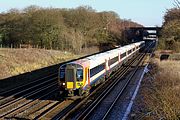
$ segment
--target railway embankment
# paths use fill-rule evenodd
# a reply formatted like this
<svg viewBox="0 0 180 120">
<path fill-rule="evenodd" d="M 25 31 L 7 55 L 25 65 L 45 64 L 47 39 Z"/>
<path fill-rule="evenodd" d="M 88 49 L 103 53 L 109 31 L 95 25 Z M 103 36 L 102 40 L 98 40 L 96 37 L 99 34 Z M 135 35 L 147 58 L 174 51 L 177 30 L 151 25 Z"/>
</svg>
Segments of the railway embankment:
<svg viewBox="0 0 180 120">
<path fill-rule="evenodd" d="M 10 89 L 23 84 L 43 77 L 43 76 L 47 76 L 53 73 L 57 73 L 58 67 L 59 67 L 59 63 L 73 59 L 80 57 L 82 55 L 76 55 L 72 53 L 53 50 L 35 49 L 13 49 L 1 48 L 0 51 L 0 91 L 3 91 L 7 89 Z"/>
<path fill-rule="evenodd" d="M 180 93 L 179 95 L 180 89 L 180 61 L 178 60 L 179 54 L 176 53 L 171 55 L 170 56 L 168 60 L 163 60 L 161 61 L 158 57 L 158 55 L 155 55 L 155 57 L 151 62 L 148 69 L 150 70 L 150 72 L 146 74 L 142 82 L 138 96 L 137 96 L 130 115 L 130 119 L 179 119 L 180 113 L 180 101 Z"/>
<path fill-rule="evenodd" d="M 35 49 L 15 49 L 1 48 L 0 51 L 0 62 L 1 60 L 0 68 L 1 66 L 0 73 L 0 79 L 6 78 L 12 76 L 20 74 L 44 67 L 45 67 L 62 62 L 66 60 L 69 60 L 77 57 L 79 56 L 72 53 L 53 50 Z"/>
</svg>

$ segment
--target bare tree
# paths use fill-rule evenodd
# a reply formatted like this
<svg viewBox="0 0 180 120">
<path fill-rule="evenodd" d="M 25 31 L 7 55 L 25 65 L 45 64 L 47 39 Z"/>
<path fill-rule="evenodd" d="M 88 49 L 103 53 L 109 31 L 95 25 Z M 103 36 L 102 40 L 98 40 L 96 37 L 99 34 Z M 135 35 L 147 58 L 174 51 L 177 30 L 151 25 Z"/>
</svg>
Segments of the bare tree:
<svg viewBox="0 0 180 120">
<path fill-rule="evenodd" d="M 173 6 L 174 5 L 176 7 L 180 9 L 180 1 L 178 0 L 174 0 Z"/>
</svg>

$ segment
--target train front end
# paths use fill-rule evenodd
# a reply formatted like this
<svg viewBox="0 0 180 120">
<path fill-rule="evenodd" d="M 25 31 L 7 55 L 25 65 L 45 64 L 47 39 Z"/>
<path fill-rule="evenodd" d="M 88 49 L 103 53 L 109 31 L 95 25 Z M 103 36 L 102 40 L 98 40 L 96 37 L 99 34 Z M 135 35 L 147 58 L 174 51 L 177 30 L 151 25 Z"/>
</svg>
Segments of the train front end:
<svg viewBox="0 0 180 120">
<path fill-rule="evenodd" d="M 80 94 L 79 88 L 82 88 L 83 86 L 84 76 L 84 72 L 82 71 L 84 71 L 82 66 L 78 64 L 69 63 L 69 64 L 62 65 L 59 70 L 59 78 L 58 78 L 60 89 L 61 92 L 59 93 L 64 93 L 64 92 L 70 96 L 76 95 Z"/>
</svg>

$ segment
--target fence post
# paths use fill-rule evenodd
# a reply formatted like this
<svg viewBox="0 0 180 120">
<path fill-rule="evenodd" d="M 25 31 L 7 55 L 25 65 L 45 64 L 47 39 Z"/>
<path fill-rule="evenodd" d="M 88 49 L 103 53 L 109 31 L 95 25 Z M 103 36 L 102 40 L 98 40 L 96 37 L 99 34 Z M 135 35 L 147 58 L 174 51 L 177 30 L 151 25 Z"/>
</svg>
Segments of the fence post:
<svg viewBox="0 0 180 120">
<path fill-rule="evenodd" d="M 2 45 L 1 43 L 1 47 L 2 49 Z"/>
<path fill-rule="evenodd" d="M 21 48 L 21 43 L 20 45 L 20 50 Z"/>
<path fill-rule="evenodd" d="M 11 50 L 12 48 L 12 43 L 11 45 Z"/>
</svg>

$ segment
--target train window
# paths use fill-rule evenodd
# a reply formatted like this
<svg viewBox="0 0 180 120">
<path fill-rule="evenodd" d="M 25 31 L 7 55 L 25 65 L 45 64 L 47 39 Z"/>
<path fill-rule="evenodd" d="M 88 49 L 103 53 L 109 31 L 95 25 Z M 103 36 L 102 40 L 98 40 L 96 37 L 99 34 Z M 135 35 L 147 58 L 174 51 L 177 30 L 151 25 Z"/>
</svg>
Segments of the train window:
<svg viewBox="0 0 180 120">
<path fill-rule="evenodd" d="M 65 71 L 66 65 L 65 65 L 61 67 L 60 70 L 60 78 L 61 80 L 65 80 Z"/>
<path fill-rule="evenodd" d="M 74 80 L 74 69 L 66 69 L 65 80 L 68 82 L 73 82 Z"/>
<path fill-rule="evenodd" d="M 65 76 L 65 69 L 60 69 L 60 78 L 64 78 Z"/>
<path fill-rule="evenodd" d="M 128 53 L 129 55 L 131 52 L 131 50 L 129 50 Z"/>
<path fill-rule="evenodd" d="M 83 81 L 83 70 L 81 69 L 77 69 L 76 75 L 77 79 L 77 81 Z"/>
<path fill-rule="evenodd" d="M 144 45 L 144 44 L 143 42 L 140 46 L 141 49 Z"/>
<path fill-rule="evenodd" d="M 121 57 L 119 58 L 124 58 L 126 56 L 126 52 L 125 52 L 119 56 Z"/>
<path fill-rule="evenodd" d="M 105 63 L 103 63 L 91 69 L 90 70 L 90 77 L 94 76 L 96 74 L 105 69 Z"/>
<path fill-rule="evenodd" d="M 108 63 L 109 66 L 118 61 L 118 57 L 119 56 L 115 57 L 109 60 Z"/>
<path fill-rule="evenodd" d="M 133 48 L 133 51 L 135 51 L 135 48 Z"/>
</svg>

